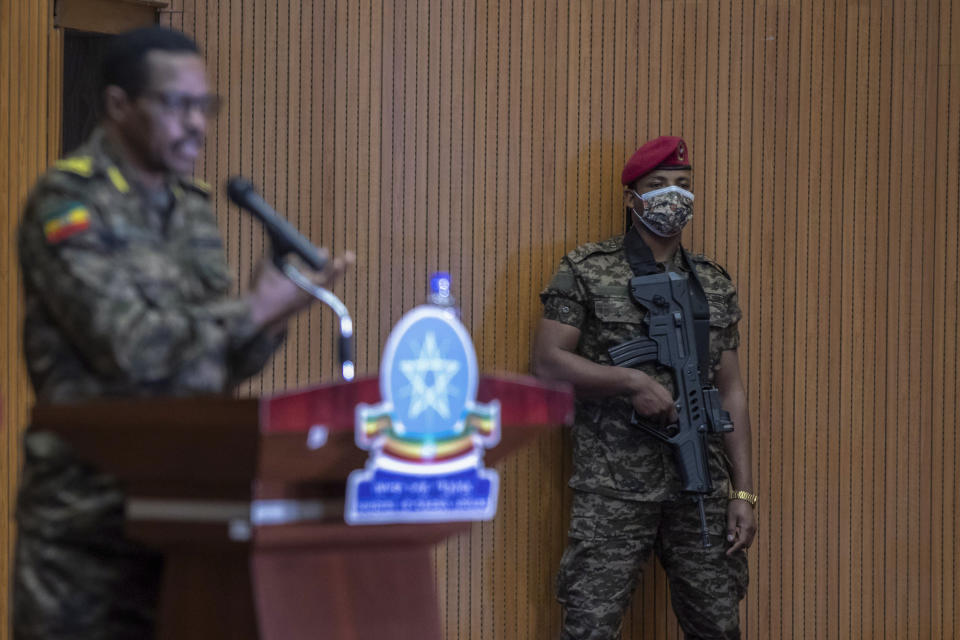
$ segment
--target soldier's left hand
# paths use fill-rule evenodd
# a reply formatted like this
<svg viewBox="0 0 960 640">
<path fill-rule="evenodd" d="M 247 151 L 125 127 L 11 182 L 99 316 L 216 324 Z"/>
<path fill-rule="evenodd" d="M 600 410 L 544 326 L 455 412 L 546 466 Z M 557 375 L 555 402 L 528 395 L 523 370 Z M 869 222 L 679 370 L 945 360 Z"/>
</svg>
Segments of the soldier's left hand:
<svg viewBox="0 0 960 640">
<path fill-rule="evenodd" d="M 741 549 L 746 550 L 752 544 L 758 530 L 756 516 L 753 505 L 743 500 L 732 499 L 728 505 L 727 541 L 732 544 L 726 553 L 730 555 Z"/>
<path fill-rule="evenodd" d="M 263 260 L 254 271 L 251 286 L 244 296 L 251 308 L 251 318 L 257 328 L 275 327 L 308 306 L 315 300 L 309 293 L 305 292 L 267 260 Z M 346 269 L 355 263 L 355 255 L 348 250 L 344 255 L 329 261 L 323 271 L 312 271 L 294 259 L 294 265 L 316 286 L 329 287 L 343 276 Z"/>
<path fill-rule="evenodd" d="M 351 251 L 347 251 L 343 254 L 329 259 L 322 271 L 315 271 L 296 256 L 291 256 L 287 258 L 293 266 L 315 286 L 325 288 L 329 288 L 342 278 L 346 270 L 354 265 L 356 261 L 356 255 Z M 295 311 L 302 310 L 316 301 L 314 296 L 295 286 L 298 301 L 295 305 Z M 326 249 L 321 249 L 322 254 L 326 255 Z"/>
</svg>

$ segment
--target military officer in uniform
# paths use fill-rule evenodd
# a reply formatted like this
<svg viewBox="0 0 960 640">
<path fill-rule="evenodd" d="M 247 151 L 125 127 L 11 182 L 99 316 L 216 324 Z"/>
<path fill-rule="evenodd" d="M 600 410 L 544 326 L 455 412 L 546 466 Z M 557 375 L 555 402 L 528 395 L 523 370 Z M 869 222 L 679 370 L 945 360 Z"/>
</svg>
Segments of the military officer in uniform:
<svg viewBox="0 0 960 640">
<path fill-rule="evenodd" d="M 24 352 L 38 402 L 59 403 L 106 397 L 176 396 L 227 392 L 262 368 L 283 338 L 286 320 L 312 300 L 266 260 L 243 295 L 232 298 L 223 245 L 210 204 L 209 187 L 189 176 L 203 144 L 208 118 L 217 111 L 217 97 L 210 92 L 202 60 L 194 42 L 176 31 L 155 27 L 124 34 L 114 39 L 104 60 L 100 125 L 82 147 L 50 169 L 32 190 L 19 231 L 19 248 L 25 294 Z M 123 496 L 115 481 L 74 459 L 63 442 L 51 434 L 31 432 L 24 441 L 24 466 L 17 508 L 18 538 L 14 577 L 14 637 L 18 640 L 49 638 L 143 639 L 152 637 L 161 565 L 157 557 L 122 536 Z M 316 285 L 326 285 L 338 278 L 353 258 L 349 254 L 310 276 Z"/>
<path fill-rule="evenodd" d="M 725 269 L 704 256 L 687 254 L 681 245 L 681 232 L 693 213 L 692 172 L 688 147 L 679 137 L 661 136 L 639 147 L 622 171 L 628 230 L 625 234 L 579 247 L 567 254 L 541 296 L 544 309 L 535 340 L 533 366 L 536 376 L 573 383 L 577 397 L 573 442 L 572 509 L 568 544 L 561 561 L 557 587 L 564 614 L 563 639 L 613 639 L 619 637 L 623 611 L 629 603 L 645 561 L 654 551 L 669 577 L 674 610 L 687 638 L 736 638 L 740 635 L 738 609 L 748 581 L 746 553 L 756 534 L 749 420 L 737 355 L 740 313 L 735 287 Z M 698 504 L 681 491 L 681 482 L 670 447 L 630 423 L 634 414 L 653 426 L 670 424 L 677 419 L 671 373 L 653 363 L 633 368 L 612 366 L 608 348 L 645 333 L 643 309 L 630 298 L 628 287 L 636 260 L 649 262 L 653 272 L 674 271 L 698 278 L 709 305 L 709 380 L 719 388 L 723 408 L 730 412 L 734 425 L 732 433 L 709 435 L 708 458 L 714 492 L 704 500 L 712 546 L 702 545 Z"/>
</svg>

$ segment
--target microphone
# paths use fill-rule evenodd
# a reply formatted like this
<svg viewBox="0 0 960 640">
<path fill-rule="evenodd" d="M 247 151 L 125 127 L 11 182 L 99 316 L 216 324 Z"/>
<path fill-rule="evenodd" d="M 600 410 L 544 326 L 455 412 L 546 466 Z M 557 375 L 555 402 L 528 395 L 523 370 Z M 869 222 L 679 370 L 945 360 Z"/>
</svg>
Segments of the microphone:
<svg viewBox="0 0 960 640">
<path fill-rule="evenodd" d="M 229 198 L 237 205 L 253 214 L 264 225 L 271 240 L 274 264 L 298 286 L 332 308 L 339 318 L 339 354 L 342 376 L 348 381 L 354 379 L 355 365 L 353 358 L 353 323 L 346 306 L 331 291 L 316 285 L 293 265 L 284 261 L 282 257 L 292 252 L 298 255 L 315 271 L 323 271 L 328 258 L 289 223 L 266 203 L 256 191 L 250 181 L 239 176 L 228 179 L 227 190 Z"/>
<path fill-rule="evenodd" d="M 264 225 L 271 240 L 273 253 L 273 262 L 278 268 L 283 269 L 282 257 L 292 252 L 297 254 L 314 270 L 322 272 L 328 259 L 317 248 L 278 213 L 256 192 L 251 182 L 239 175 L 228 179 L 227 190 L 229 198 L 237 205 L 253 214 Z"/>
</svg>

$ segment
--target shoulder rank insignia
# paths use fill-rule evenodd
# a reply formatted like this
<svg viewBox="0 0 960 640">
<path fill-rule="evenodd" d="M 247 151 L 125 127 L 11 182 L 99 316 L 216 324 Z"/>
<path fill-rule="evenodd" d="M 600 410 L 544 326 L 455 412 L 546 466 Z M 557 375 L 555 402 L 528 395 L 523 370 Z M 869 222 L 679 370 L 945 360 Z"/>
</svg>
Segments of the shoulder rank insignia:
<svg viewBox="0 0 960 640">
<path fill-rule="evenodd" d="M 198 178 L 185 176 L 181 180 L 184 186 L 191 190 L 209 198 L 211 194 L 212 188 L 210 184 Z"/>
<path fill-rule="evenodd" d="M 46 241 L 50 244 L 56 244 L 80 232 L 87 230 L 90 226 L 90 212 L 82 202 L 68 202 L 43 217 L 43 230 Z"/>
<path fill-rule="evenodd" d="M 54 165 L 56 169 L 78 175 L 82 177 L 88 178 L 93 175 L 93 158 L 89 156 L 74 156 L 59 160 Z"/>
<path fill-rule="evenodd" d="M 122 173 L 116 166 L 111 166 L 107 168 L 107 175 L 114 186 L 119 192 L 124 194 L 129 193 L 130 187 Z"/>
<path fill-rule="evenodd" d="M 725 268 L 715 261 L 702 254 L 692 254 L 690 257 L 693 262 L 704 264 L 713 268 L 718 271 L 728 280 L 732 281 L 732 278 Z"/>
<path fill-rule="evenodd" d="M 596 254 L 607 254 L 614 253 L 622 248 L 622 236 L 618 236 L 599 242 L 592 242 L 581 245 L 568 253 L 565 257 L 573 263 L 579 263 Z"/>
</svg>

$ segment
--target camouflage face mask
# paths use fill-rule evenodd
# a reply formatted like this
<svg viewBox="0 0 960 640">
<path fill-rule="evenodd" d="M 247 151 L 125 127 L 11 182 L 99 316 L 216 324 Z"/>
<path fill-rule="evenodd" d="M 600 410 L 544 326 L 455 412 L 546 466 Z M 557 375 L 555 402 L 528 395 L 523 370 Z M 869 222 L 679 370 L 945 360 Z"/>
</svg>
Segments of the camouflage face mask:
<svg viewBox="0 0 960 640">
<path fill-rule="evenodd" d="M 694 194 L 677 186 L 671 186 L 654 190 L 641 195 L 633 192 L 641 201 L 642 212 L 632 211 L 648 230 L 661 237 L 671 237 L 679 234 L 693 215 L 693 206 Z"/>
</svg>

